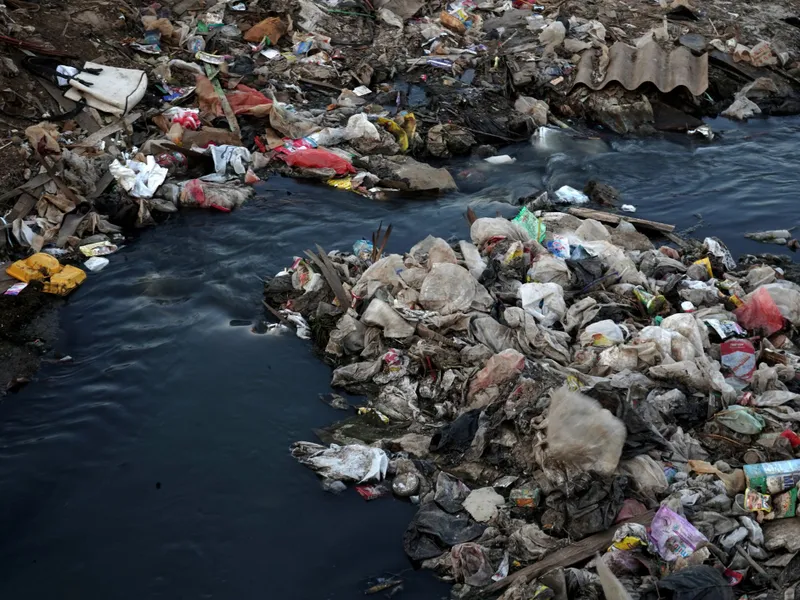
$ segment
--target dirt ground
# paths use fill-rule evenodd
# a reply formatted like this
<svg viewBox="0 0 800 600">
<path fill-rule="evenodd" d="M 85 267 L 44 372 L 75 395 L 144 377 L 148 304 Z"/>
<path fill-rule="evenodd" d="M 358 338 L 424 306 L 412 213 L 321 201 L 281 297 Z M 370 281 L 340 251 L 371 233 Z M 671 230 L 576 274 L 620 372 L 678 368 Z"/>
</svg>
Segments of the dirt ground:
<svg viewBox="0 0 800 600">
<path fill-rule="evenodd" d="M 39 367 L 43 355 L 51 348 L 57 337 L 59 318 L 59 308 L 63 302 L 60 298 L 39 292 L 33 284 L 16 296 L 0 295 L 0 397 L 17 390 L 32 379 Z M 0 281 L 0 289 L 5 289 L 4 281 Z"/>
</svg>

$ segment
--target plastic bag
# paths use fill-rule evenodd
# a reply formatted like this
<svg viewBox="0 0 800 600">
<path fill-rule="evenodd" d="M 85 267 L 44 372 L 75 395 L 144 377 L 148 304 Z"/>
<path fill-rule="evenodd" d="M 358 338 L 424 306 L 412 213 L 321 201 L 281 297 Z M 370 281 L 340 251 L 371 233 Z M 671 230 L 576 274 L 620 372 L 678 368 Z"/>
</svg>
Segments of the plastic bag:
<svg viewBox="0 0 800 600">
<path fill-rule="evenodd" d="M 520 225 L 529 234 L 530 238 L 541 243 L 544 241 L 546 233 L 546 227 L 527 207 L 523 207 L 517 215 L 512 221 Z"/>
<path fill-rule="evenodd" d="M 644 454 L 625 461 L 622 461 L 619 466 L 619 473 L 625 475 L 630 478 L 635 489 L 647 495 L 663 494 L 668 490 L 669 486 L 662 465 L 657 462 L 648 455 Z"/>
<path fill-rule="evenodd" d="M 376 126 L 371 122 L 364 113 L 359 113 L 350 117 L 343 136 L 345 140 L 366 139 L 376 141 L 380 141 L 380 135 Z"/>
<path fill-rule="evenodd" d="M 469 402 L 469 408 L 480 408 L 488 405 L 499 396 L 499 386 L 517 378 L 524 368 L 525 364 L 525 356 L 513 349 L 506 349 L 490 358 L 484 367 L 476 374 L 475 378 L 471 381 L 467 397 Z"/>
<path fill-rule="evenodd" d="M 494 572 L 485 548 L 477 543 L 467 542 L 453 547 L 450 554 L 455 581 L 463 582 L 471 586 L 485 586 L 491 581 Z"/>
<path fill-rule="evenodd" d="M 784 325 L 784 318 L 765 285 L 746 297 L 746 303 L 734 311 L 738 322 L 749 331 L 759 335 L 768 336 L 782 329 Z"/>
<path fill-rule="evenodd" d="M 350 481 L 361 483 L 372 481 L 380 481 L 385 477 L 388 465 L 388 458 L 385 452 L 381 449 L 358 445 L 339 446 L 332 443 L 329 448 L 318 444 L 307 442 L 296 442 L 292 447 L 292 454 L 300 462 L 313 470 L 323 478 L 341 481 Z"/>
<path fill-rule="evenodd" d="M 213 158 L 216 173 L 224 175 L 230 165 L 236 174 L 240 175 L 244 175 L 247 170 L 246 164 L 251 162 L 251 155 L 248 149 L 240 146 L 223 145 L 217 146 L 211 146 L 211 153 Z"/>
<path fill-rule="evenodd" d="M 565 185 L 555 191 L 554 196 L 556 202 L 573 205 L 581 205 L 589 202 L 589 198 L 584 193 L 569 186 Z"/>
<path fill-rule="evenodd" d="M 783 316 L 795 325 L 800 324 L 800 292 L 795 285 L 790 282 L 784 281 L 780 283 L 765 284 L 761 289 L 766 289 Z"/>
<path fill-rule="evenodd" d="M 259 117 L 264 117 L 272 110 L 272 100 L 260 92 L 243 84 L 238 84 L 234 90 L 226 93 L 226 97 L 235 115 L 244 114 Z"/>
<path fill-rule="evenodd" d="M 484 287 L 479 284 L 465 268 L 451 263 L 439 263 L 434 265 L 421 286 L 419 297 L 420 305 L 427 310 L 436 311 L 443 315 L 468 311 L 472 309 L 486 312 L 492 305 L 493 301 Z"/>
<path fill-rule="evenodd" d="M 538 322 L 545 327 L 551 327 L 565 316 L 567 310 L 563 295 L 563 288 L 555 283 L 527 283 L 519 287 L 518 294 L 524 310 L 535 317 Z"/>
<path fill-rule="evenodd" d="M 737 469 L 728 474 L 722 472 L 711 464 L 702 460 L 689 460 L 688 465 L 690 470 L 702 474 L 714 474 L 724 483 L 728 496 L 733 497 L 738 493 L 744 492 L 746 485 L 746 481 L 743 469 Z"/>
<path fill-rule="evenodd" d="M 699 565 L 684 568 L 654 583 L 654 590 L 643 593 L 640 599 L 647 600 L 734 600 L 735 594 L 729 584 L 715 568 L 707 565 Z"/>
<path fill-rule="evenodd" d="M 525 243 L 532 240 L 530 235 L 526 229 L 518 223 L 513 222 L 503 218 L 479 218 L 474 221 L 470 228 L 471 239 L 474 244 L 479 247 L 483 246 L 489 239 L 498 237 L 505 238 Z"/>
<path fill-rule="evenodd" d="M 758 414 L 746 407 L 738 405 L 732 405 L 726 410 L 718 412 L 713 419 L 736 432 L 746 435 L 754 435 L 758 434 L 762 431 L 766 424 L 765 420 Z"/>
<path fill-rule="evenodd" d="M 286 154 L 279 154 L 287 165 L 302 168 L 330 168 L 334 170 L 337 175 L 343 175 L 349 173 L 356 173 L 356 169 L 353 167 L 352 163 L 334 153 L 322 148 L 309 148 Z"/>
<path fill-rule="evenodd" d="M 223 211 L 228 212 L 244 203 L 254 192 L 251 188 L 205 182 L 198 179 L 194 179 L 183 183 L 180 195 L 180 204 L 184 206 L 192 206 L 206 208 L 213 208 Z"/>
<path fill-rule="evenodd" d="M 459 242 L 459 248 L 464 258 L 464 260 L 471 275 L 477 280 L 479 280 L 487 266 L 486 262 L 482 257 L 476 246 L 464 240 Z"/>
<path fill-rule="evenodd" d="M 615 417 L 595 400 L 577 392 L 573 392 L 566 387 L 561 387 L 551 392 L 551 397 L 546 438 L 548 443 L 548 454 L 551 459 L 563 461 L 582 471 L 592 470 L 602 474 L 610 474 L 614 472 L 618 464 L 626 437 L 626 428 L 623 422 Z"/>
<path fill-rule="evenodd" d="M 581 334 L 579 338 L 580 343 L 584 346 L 607 347 L 622 343 L 625 338 L 625 333 L 621 327 L 612 320 L 608 319 L 590 324 Z"/>
<path fill-rule="evenodd" d="M 364 312 L 361 318 L 361 322 L 370 326 L 377 326 L 383 328 L 383 335 L 388 338 L 404 339 L 412 335 L 415 331 L 415 326 L 409 323 L 404 319 L 385 302 L 378 298 L 373 298 Z"/>
<path fill-rule="evenodd" d="M 532 263 L 527 273 L 527 277 L 529 281 L 543 283 L 553 283 L 565 288 L 569 285 L 572 275 L 570 270 L 565 261 L 549 254 L 544 254 L 536 257 Z"/>
<path fill-rule="evenodd" d="M 699 324 L 692 314 L 678 313 L 664 318 L 660 326 L 665 329 L 679 333 L 689 340 L 693 345 L 697 355 L 702 355 L 705 347 L 709 345 L 706 329 Z"/>
</svg>

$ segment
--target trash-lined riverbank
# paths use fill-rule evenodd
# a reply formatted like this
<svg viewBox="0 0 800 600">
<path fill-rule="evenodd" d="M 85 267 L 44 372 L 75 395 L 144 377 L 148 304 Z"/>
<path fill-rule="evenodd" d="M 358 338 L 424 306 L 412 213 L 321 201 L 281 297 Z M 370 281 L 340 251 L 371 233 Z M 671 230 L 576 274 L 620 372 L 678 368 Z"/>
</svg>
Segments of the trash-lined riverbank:
<svg viewBox="0 0 800 600">
<path fill-rule="evenodd" d="M 745 231 L 774 228 L 798 217 L 790 182 L 774 166 L 790 154 L 798 122 L 793 119 L 771 119 L 742 126 L 719 121 L 720 142 L 711 147 L 689 142 L 611 140 L 606 153 L 580 154 L 580 143 L 549 159 L 534 148 L 513 148 L 517 163 L 485 172 L 484 191 L 425 203 L 389 202 L 365 203 L 357 196 L 281 178 L 257 186 L 255 198 L 227 216 L 196 210 L 143 233 L 140 241 L 115 254 L 113 262 L 69 297 L 62 312 L 59 350 L 74 357 L 73 363 L 46 364 L 33 384 L 2 401 L 4 514 L 15 535 L 0 547 L 4 565 L 2 589 L 8 596 L 45 595 L 65 586 L 89 596 L 117 595 L 127 599 L 178 589 L 199 595 L 250 596 L 267 586 L 276 593 L 293 598 L 351 598 L 364 592 L 367 576 L 400 573 L 407 596 L 430 599 L 447 596 L 447 588 L 424 587 L 429 571 L 407 573 L 401 535 L 417 508 L 391 497 L 366 503 L 353 488 L 338 496 L 321 493 L 315 473 L 298 465 L 286 449 L 293 440 L 315 440 L 312 430 L 342 417 L 316 397 L 330 392 L 330 369 L 310 353 L 311 345 L 288 333 L 285 337 L 255 336 L 228 322 L 250 320 L 261 311 L 260 285 L 253 275 L 279 272 L 301 248 L 347 249 L 381 222 L 394 224 L 388 252 L 404 252 L 420 239 L 419 222 L 436 237 L 459 239 L 468 235 L 463 213 L 468 204 L 481 214 L 514 216 L 520 208 L 507 204 L 530 186 L 576 186 L 609 172 L 625 203 L 636 204 L 638 217 L 673 223 L 681 230 L 702 223 L 698 238 L 714 235 L 726 241 L 735 256 L 766 251 L 792 254 L 778 246 L 764 246 L 743 237 Z M 312 548 L 297 539 L 319 539 Z M 313 582 L 302 576 L 310 571 L 318 574 Z M 284 515 L 278 524 L 268 516 Z"/>
<path fill-rule="evenodd" d="M 312 342 L 333 369 L 332 386 L 369 398 L 357 414 L 317 433 L 324 444 L 296 442 L 291 454 L 322 477 L 324 489 L 338 494 L 351 484 L 369 501 L 392 493 L 420 506 L 401 542 L 411 561 L 456 584 L 456 598 L 502 593 L 502 598 L 576 597 L 582 594 L 662 594 L 669 590 L 715 588 L 712 598 L 727 598 L 770 588 L 780 592 L 795 587 L 796 497 L 800 475 L 798 459 L 795 322 L 800 320 L 800 292 L 795 273 L 768 256 L 748 257 L 738 264 L 719 238 L 680 239 L 670 225 L 585 209 L 548 213 L 546 193 L 510 219 L 469 215 L 470 239 L 456 242 L 428 236 L 402 255 L 383 253 L 391 227 L 354 244 L 352 252 L 308 251 L 265 285 L 266 305 L 280 324 Z M 347 411 L 347 403 L 334 397 L 325 400 Z M 644 233 L 670 242 L 656 247 Z"/>
</svg>

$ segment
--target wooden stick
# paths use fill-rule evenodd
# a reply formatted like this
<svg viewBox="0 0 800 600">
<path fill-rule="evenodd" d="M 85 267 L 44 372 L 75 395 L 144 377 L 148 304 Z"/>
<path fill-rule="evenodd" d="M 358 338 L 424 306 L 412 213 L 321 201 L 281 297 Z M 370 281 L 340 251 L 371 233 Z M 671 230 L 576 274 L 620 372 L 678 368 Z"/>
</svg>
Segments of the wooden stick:
<svg viewBox="0 0 800 600">
<path fill-rule="evenodd" d="M 518 579 L 525 583 L 556 568 L 569 566 L 592 557 L 595 553 L 607 549 L 615 533 L 622 522 L 605 531 L 593 535 L 571 545 L 551 553 L 543 559 L 516 572 L 488 586 L 482 590 L 482 596 L 487 596 L 503 590 Z M 649 525 L 655 514 L 654 509 L 624 522 L 626 523 L 637 523 L 645 525 Z"/>
<path fill-rule="evenodd" d="M 743 550 L 739 544 L 734 547 L 738 554 L 744 558 L 756 571 L 769 581 L 770 585 L 776 590 L 780 592 L 781 588 L 777 582 L 759 565 Z"/>
<path fill-rule="evenodd" d="M 590 218 L 602 222 L 612 224 L 618 224 L 624 218 L 620 215 L 603 211 L 585 208 L 573 207 L 568 210 L 568 214 L 581 218 Z M 670 233 L 674 231 L 675 225 L 626 216 L 625 220 L 631 223 L 632 225 L 662 233 Z"/>
<path fill-rule="evenodd" d="M 231 131 L 239 135 L 241 134 L 238 121 L 217 77 L 218 73 L 211 65 L 205 63 L 205 71 L 215 90 L 219 99 L 228 124 Z"/>
</svg>

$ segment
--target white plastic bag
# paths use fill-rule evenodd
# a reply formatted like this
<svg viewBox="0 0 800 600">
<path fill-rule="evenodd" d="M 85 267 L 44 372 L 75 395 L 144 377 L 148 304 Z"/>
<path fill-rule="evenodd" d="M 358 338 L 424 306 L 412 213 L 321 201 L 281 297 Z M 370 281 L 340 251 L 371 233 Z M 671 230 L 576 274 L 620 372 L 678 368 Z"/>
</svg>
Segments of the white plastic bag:
<svg viewBox="0 0 800 600">
<path fill-rule="evenodd" d="M 625 332 L 622 327 L 611 320 L 609 319 L 590 324 L 580 335 L 579 341 L 582 346 L 609 347 L 622 343 L 625 338 Z"/>
<path fill-rule="evenodd" d="M 552 391 L 546 431 L 549 458 L 569 464 L 582 471 L 592 470 L 602 474 L 612 474 L 617 467 L 626 437 L 626 428 L 624 424 L 595 400 L 577 392 L 570 391 L 566 386 Z"/>
<path fill-rule="evenodd" d="M 563 288 L 555 283 L 528 283 L 520 286 L 518 293 L 524 310 L 535 317 L 540 324 L 545 327 L 551 327 L 565 316 L 567 310 L 563 295 Z"/>
<path fill-rule="evenodd" d="M 388 458 L 385 452 L 381 449 L 358 445 L 339 446 L 333 443 L 329 448 L 318 444 L 307 442 L 297 442 L 293 445 L 292 453 L 300 462 L 313 470 L 323 478 L 341 481 L 349 481 L 361 483 L 372 481 L 380 481 L 385 477 L 388 465 Z"/>
</svg>

